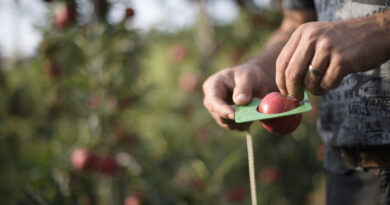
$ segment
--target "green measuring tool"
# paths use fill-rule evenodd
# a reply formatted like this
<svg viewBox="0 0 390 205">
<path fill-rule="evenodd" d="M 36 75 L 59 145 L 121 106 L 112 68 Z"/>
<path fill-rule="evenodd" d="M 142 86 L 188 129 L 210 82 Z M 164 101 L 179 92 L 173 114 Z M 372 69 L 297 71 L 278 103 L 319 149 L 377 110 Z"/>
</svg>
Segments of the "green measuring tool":
<svg viewBox="0 0 390 205">
<path fill-rule="evenodd" d="M 311 110 L 312 108 L 310 102 L 306 93 L 304 93 L 304 98 L 301 104 L 301 105 L 294 109 L 286 112 L 274 114 L 267 114 L 259 113 L 257 109 L 262 99 L 256 100 L 254 100 L 247 105 L 243 106 L 236 106 L 235 117 L 235 122 L 240 123 L 249 122 L 258 120 L 262 120 L 280 117 L 297 114 L 306 112 Z"/>
</svg>

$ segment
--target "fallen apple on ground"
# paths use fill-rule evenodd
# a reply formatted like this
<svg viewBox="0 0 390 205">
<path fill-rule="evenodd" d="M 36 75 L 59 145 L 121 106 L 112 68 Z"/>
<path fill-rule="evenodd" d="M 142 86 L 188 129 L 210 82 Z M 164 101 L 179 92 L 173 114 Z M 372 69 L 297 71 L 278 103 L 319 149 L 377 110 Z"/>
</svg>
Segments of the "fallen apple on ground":
<svg viewBox="0 0 390 205">
<path fill-rule="evenodd" d="M 292 110 L 300 105 L 299 101 L 294 98 L 290 96 L 284 96 L 278 92 L 271 92 L 264 97 L 260 103 L 259 108 L 258 106 L 258 111 L 264 114 L 274 114 L 286 112 Z M 293 115 L 275 118 L 263 120 L 260 121 L 264 128 L 271 133 L 281 135 L 286 135 L 294 131 L 299 125 L 302 119 L 302 113 Z"/>
</svg>

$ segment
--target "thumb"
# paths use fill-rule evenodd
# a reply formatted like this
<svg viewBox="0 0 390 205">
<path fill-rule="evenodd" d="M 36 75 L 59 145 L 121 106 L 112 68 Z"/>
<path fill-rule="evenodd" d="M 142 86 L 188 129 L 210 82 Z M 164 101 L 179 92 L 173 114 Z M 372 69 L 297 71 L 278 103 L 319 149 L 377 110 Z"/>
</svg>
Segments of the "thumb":
<svg viewBox="0 0 390 205">
<path fill-rule="evenodd" d="M 253 88 L 252 87 L 252 83 L 250 78 L 250 74 L 246 72 L 245 72 L 240 74 L 241 73 L 236 74 L 235 79 L 235 87 L 233 91 L 233 102 L 237 105 L 245 105 L 249 103 L 251 101 Z"/>
</svg>

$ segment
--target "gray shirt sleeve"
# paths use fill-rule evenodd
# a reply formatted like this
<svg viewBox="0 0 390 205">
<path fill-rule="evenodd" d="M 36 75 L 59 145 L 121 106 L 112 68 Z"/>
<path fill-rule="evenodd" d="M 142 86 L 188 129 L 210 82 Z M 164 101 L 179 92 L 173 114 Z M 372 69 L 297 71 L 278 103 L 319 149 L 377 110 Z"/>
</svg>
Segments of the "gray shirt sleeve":
<svg viewBox="0 0 390 205">
<path fill-rule="evenodd" d="M 308 9 L 315 8 L 314 5 L 314 0 L 284 0 L 283 3 L 283 7 L 289 9 Z"/>
</svg>

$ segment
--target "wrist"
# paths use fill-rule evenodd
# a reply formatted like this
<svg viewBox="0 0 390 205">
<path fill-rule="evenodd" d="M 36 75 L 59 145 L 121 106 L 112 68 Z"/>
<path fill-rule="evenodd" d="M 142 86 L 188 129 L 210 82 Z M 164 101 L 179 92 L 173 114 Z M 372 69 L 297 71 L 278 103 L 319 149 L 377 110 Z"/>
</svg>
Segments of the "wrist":
<svg viewBox="0 0 390 205">
<path fill-rule="evenodd" d="M 390 11 L 388 11 L 386 12 L 375 15 L 376 19 L 377 22 L 382 31 L 382 38 L 384 41 L 385 48 L 385 52 L 388 54 L 386 58 L 390 59 Z"/>
<path fill-rule="evenodd" d="M 389 59 L 390 57 L 390 11 L 389 11 L 382 13 L 378 13 L 367 17 L 363 17 L 363 19 L 357 19 L 355 20 L 360 21 L 360 26 L 362 31 L 368 31 L 369 35 L 367 36 L 367 40 L 375 40 L 377 45 L 380 52 L 384 52 L 384 54 L 387 54 L 387 59 Z"/>
<path fill-rule="evenodd" d="M 278 91 L 278 89 L 276 85 L 275 76 L 275 69 L 266 69 L 270 67 L 271 66 L 267 66 L 256 59 L 254 60 L 249 60 L 243 65 L 245 65 L 253 70 L 253 73 L 261 84 L 261 88 L 262 92 L 266 94 L 273 91 Z"/>
<path fill-rule="evenodd" d="M 358 47 L 361 53 L 365 53 L 371 58 L 366 60 L 368 61 L 361 62 L 361 65 L 365 67 L 371 67 L 373 68 L 382 63 L 390 59 L 390 11 L 386 11 L 388 12 L 374 14 L 369 16 L 335 22 L 335 30 L 338 30 L 339 33 L 343 33 L 350 34 L 349 37 L 353 41 L 355 41 L 356 47 Z"/>
</svg>

